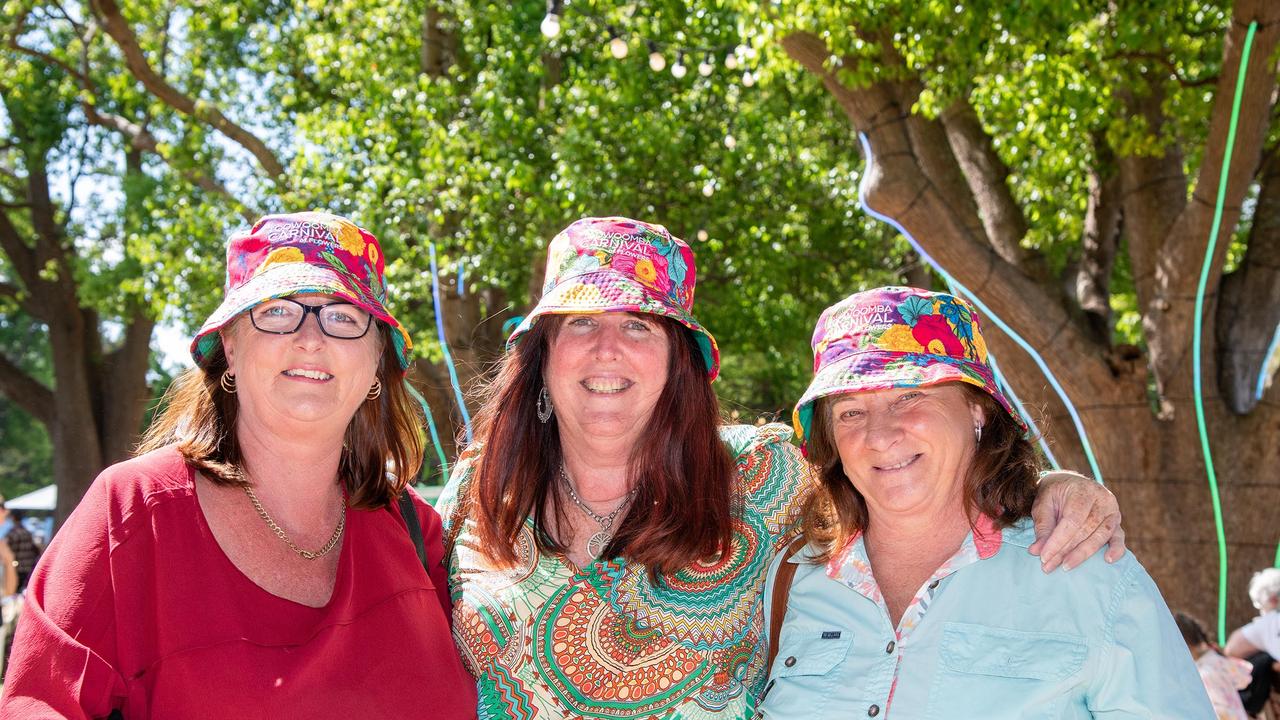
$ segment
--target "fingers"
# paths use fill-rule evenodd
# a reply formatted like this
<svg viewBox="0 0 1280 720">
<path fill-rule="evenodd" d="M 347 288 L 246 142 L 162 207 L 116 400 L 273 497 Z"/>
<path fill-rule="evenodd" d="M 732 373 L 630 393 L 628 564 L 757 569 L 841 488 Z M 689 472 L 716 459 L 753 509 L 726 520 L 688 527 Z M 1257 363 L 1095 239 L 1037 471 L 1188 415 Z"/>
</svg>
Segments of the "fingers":
<svg viewBox="0 0 1280 720">
<path fill-rule="evenodd" d="M 1112 535 L 1112 531 L 1103 524 L 1099 524 L 1094 531 L 1084 538 L 1074 548 L 1067 552 L 1061 566 L 1066 570 L 1070 570 L 1080 565 L 1106 544 Z"/>
<path fill-rule="evenodd" d="M 1111 537 L 1108 541 L 1108 549 L 1104 557 L 1108 563 L 1114 563 L 1123 557 L 1127 550 L 1125 543 L 1125 533 L 1120 524 L 1119 518 L 1117 513 L 1116 525 Z"/>
<path fill-rule="evenodd" d="M 1097 495 L 1084 483 L 1065 483 L 1048 489 L 1057 496 L 1057 503 L 1045 503 L 1057 505 L 1058 522 L 1046 539 L 1039 532 L 1041 525 L 1037 523 L 1038 537 L 1043 537 L 1037 543 L 1043 569 L 1046 573 L 1054 570 L 1075 552 L 1082 544 L 1086 544 L 1082 555 L 1071 567 L 1077 565 L 1094 552 L 1112 535 L 1113 527 L 1107 526 L 1102 541 L 1092 542 L 1091 539 L 1108 518 L 1108 513 L 1095 502 Z"/>
</svg>

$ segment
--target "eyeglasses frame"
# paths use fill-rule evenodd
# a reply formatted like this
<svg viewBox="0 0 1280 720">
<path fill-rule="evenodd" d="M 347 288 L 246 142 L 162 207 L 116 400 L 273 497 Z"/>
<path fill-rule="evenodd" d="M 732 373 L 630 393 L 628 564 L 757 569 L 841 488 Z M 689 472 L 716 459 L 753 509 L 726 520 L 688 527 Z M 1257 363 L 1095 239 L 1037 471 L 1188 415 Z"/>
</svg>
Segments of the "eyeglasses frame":
<svg viewBox="0 0 1280 720">
<path fill-rule="evenodd" d="M 266 334 L 283 335 L 295 334 L 300 331 L 308 316 L 315 313 L 317 326 L 324 336 L 339 340 L 357 340 L 366 337 L 375 317 L 362 308 L 368 315 L 368 322 L 360 335 L 351 337 L 336 336 L 327 331 L 320 319 L 320 312 L 325 308 L 336 305 L 350 305 L 359 309 L 360 306 L 348 301 L 342 300 L 316 305 L 308 305 L 286 297 L 272 299 L 267 302 L 284 301 L 300 306 L 303 310 L 303 314 L 294 329 L 287 331 L 277 331 L 261 329 L 257 324 L 254 312 L 263 305 L 257 305 L 249 310 L 250 321 L 255 330 Z"/>
</svg>

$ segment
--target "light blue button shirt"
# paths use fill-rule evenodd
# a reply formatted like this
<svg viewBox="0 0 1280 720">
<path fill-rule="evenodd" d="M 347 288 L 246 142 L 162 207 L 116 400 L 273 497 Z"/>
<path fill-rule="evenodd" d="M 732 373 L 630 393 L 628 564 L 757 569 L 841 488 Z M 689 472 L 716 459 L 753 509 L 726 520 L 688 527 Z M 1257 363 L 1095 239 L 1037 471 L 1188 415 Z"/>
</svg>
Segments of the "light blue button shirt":
<svg viewBox="0 0 1280 720">
<path fill-rule="evenodd" d="M 960 553 L 970 558 L 917 597 L 926 605 L 913 627 L 899 635 L 882 604 L 855 590 L 858 578 L 829 578 L 826 566 L 808 563 L 809 547 L 788 561 L 799 563 L 792 585 L 777 655 L 759 714 L 771 720 L 827 718 L 867 718 L 903 720 L 1122 718 L 1212 719 L 1214 714 L 1192 659 L 1155 584 L 1131 553 L 1110 565 L 1098 554 L 1073 570 L 1043 574 L 1038 559 L 1026 551 L 1035 538 L 1030 519 L 1003 531 L 998 552 L 978 560 L 971 533 Z M 764 617 L 770 617 L 772 589 L 781 554 L 770 570 Z M 860 537 L 850 551 L 866 554 Z"/>
</svg>

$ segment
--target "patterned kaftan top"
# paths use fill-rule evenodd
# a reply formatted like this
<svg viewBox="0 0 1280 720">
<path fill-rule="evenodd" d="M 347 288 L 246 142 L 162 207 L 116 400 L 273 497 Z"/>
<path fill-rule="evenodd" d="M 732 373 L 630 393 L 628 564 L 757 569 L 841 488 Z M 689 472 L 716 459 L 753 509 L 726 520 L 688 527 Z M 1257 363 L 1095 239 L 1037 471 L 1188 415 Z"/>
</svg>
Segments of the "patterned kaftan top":
<svg viewBox="0 0 1280 720">
<path fill-rule="evenodd" d="M 478 681 L 480 718 L 633 718 L 659 716 L 673 720 L 748 718 L 765 679 L 762 591 L 770 561 L 789 536 L 808 472 L 800 452 L 789 442 L 791 430 L 781 425 L 723 427 L 720 435 L 736 459 L 738 492 L 744 497 L 731 552 L 715 561 L 691 565 L 652 585 L 645 566 L 622 559 L 598 560 L 579 570 L 560 556 L 538 552 L 530 519 L 518 538 L 516 567 L 495 570 L 478 551 L 473 521 L 463 518 L 458 504 L 476 467 L 477 453 L 464 452 L 438 504 L 448 538 L 457 536 L 453 551 L 446 559 L 454 605 L 454 637 L 465 664 Z"/>
</svg>

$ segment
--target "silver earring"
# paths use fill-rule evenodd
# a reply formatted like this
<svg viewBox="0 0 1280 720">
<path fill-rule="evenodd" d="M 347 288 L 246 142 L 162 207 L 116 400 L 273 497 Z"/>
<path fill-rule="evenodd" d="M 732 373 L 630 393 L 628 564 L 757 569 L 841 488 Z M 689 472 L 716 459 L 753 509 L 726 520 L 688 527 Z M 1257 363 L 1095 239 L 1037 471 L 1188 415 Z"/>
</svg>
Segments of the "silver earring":
<svg viewBox="0 0 1280 720">
<path fill-rule="evenodd" d="M 224 391 L 230 394 L 235 394 L 237 389 L 235 376 L 228 368 L 222 375 L 220 379 L 220 385 Z"/>
<path fill-rule="evenodd" d="M 544 385 L 541 390 L 538 397 L 536 410 L 539 421 L 544 424 L 548 423 L 554 412 L 554 408 L 547 387 Z"/>
<path fill-rule="evenodd" d="M 979 445 L 981 440 L 982 434 L 982 425 L 976 424 L 974 426 L 975 443 Z"/>
</svg>

